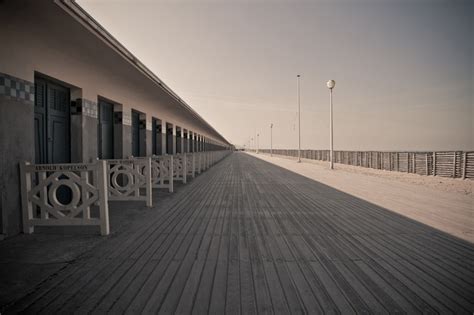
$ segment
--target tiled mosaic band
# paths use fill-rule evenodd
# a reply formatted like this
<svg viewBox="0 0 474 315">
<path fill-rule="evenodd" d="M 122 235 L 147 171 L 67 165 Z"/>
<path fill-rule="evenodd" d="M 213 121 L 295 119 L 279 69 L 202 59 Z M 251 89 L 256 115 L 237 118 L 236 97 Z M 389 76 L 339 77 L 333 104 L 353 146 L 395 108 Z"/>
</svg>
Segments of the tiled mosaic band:
<svg viewBox="0 0 474 315">
<path fill-rule="evenodd" d="M 122 114 L 122 124 L 125 125 L 131 126 L 132 124 L 131 115 L 131 111 L 123 111 Z"/>
<path fill-rule="evenodd" d="M 87 99 L 83 99 L 81 98 L 76 100 L 75 104 L 76 108 L 73 112 L 75 114 L 82 114 L 82 115 L 98 119 L 98 106 L 96 102 Z"/>
<path fill-rule="evenodd" d="M 128 116 L 126 112 L 114 112 L 114 124 L 121 124 L 131 126 L 131 116 Z"/>
<path fill-rule="evenodd" d="M 5 74 L 0 72 L 0 96 L 15 100 L 21 101 L 26 103 L 33 104 L 34 102 L 34 83 L 18 78 Z"/>
</svg>

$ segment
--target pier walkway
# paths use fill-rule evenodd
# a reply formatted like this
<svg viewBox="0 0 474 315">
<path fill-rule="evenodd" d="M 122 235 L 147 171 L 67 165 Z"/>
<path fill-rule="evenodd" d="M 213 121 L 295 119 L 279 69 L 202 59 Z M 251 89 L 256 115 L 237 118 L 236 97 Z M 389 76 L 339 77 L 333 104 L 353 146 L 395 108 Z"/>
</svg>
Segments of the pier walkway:
<svg viewBox="0 0 474 315">
<path fill-rule="evenodd" d="M 41 283 L 32 291 L 9 306 L 5 313 L 22 311 L 30 313 L 143 313 L 249 314 L 348 313 L 362 312 L 377 313 L 472 313 L 474 309 L 474 245 L 365 201 L 246 154 L 234 153 L 192 181 L 131 224 L 126 231 L 114 233 Z"/>
</svg>

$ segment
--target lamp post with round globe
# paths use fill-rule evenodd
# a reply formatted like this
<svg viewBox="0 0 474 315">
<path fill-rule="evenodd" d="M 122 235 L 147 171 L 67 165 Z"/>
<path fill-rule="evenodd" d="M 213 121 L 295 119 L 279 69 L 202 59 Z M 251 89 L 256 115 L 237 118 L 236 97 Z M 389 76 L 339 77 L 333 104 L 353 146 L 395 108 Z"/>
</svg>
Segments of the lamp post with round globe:
<svg viewBox="0 0 474 315">
<path fill-rule="evenodd" d="M 256 142 L 256 152 L 258 155 L 259 151 L 259 133 L 257 133 Z"/>
<path fill-rule="evenodd" d="M 273 123 L 271 123 L 270 126 L 270 152 L 271 156 L 273 156 L 273 152 L 272 139 L 272 133 Z"/>
<path fill-rule="evenodd" d="M 297 78 L 297 94 L 298 114 L 298 157 L 297 162 L 300 163 L 301 161 L 301 123 L 300 104 L 300 76 L 298 73 Z"/>
<path fill-rule="evenodd" d="M 327 87 L 329 88 L 330 92 L 330 169 L 334 169 L 333 164 L 334 164 L 333 159 L 333 109 L 332 92 L 336 82 L 334 80 L 331 80 L 327 81 Z"/>
</svg>

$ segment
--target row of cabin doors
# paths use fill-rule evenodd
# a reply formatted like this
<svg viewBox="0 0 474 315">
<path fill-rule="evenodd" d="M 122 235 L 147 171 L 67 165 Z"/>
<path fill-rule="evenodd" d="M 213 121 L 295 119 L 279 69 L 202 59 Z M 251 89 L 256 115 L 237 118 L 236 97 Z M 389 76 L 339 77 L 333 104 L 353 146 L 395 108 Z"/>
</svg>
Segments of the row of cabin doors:
<svg viewBox="0 0 474 315">
<path fill-rule="evenodd" d="M 102 159 L 114 159 L 114 104 L 100 99 L 99 104 L 99 157 Z M 138 112 L 132 111 L 132 155 L 138 157 L 140 155 L 141 139 L 142 141 L 140 122 L 140 115 Z"/>
<path fill-rule="evenodd" d="M 35 78 L 35 110 L 34 117 L 35 139 L 35 163 L 71 163 L 71 151 L 70 122 L 71 118 L 70 111 L 70 90 L 66 87 L 43 78 Z M 99 100 L 98 109 L 99 119 L 98 130 L 98 154 L 100 159 L 110 159 L 114 158 L 114 104 L 104 100 Z M 132 110 L 132 156 L 140 156 L 140 149 L 142 137 L 140 123 L 140 114 Z M 155 133 L 155 141 L 156 149 L 155 154 L 161 154 L 161 138 L 157 138 Z M 155 128 L 154 133 L 158 132 Z"/>
<path fill-rule="evenodd" d="M 99 158 L 104 159 L 114 159 L 114 104 L 101 99 L 99 102 L 99 144 L 98 142 L 99 150 Z M 132 155 L 137 157 L 141 155 L 140 153 L 141 141 L 142 140 L 140 122 L 140 115 L 138 112 L 132 111 Z"/>
</svg>

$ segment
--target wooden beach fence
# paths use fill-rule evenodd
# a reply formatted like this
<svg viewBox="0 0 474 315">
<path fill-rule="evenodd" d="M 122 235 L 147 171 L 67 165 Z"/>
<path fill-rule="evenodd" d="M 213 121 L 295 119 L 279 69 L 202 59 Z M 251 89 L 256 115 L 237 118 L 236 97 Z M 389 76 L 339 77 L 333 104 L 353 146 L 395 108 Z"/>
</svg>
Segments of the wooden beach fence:
<svg viewBox="0 0 474 315">
<path fill-rule="evenodd" d="M 378 151 L 339 151 L 334 151 L 334 159 L 335 163 L 357 166 L 368 168 L 417 174 L 426 176 L 431 175 L 443 177 L 470 179 L 474 178 L 474 151 L 439 151 L 433 152 L 423 151 L 419 152 L 411 151 L 398 152 Z M 329 150 L 302 150 L 302 157 L 308 159 L 324 161 L 329 161 Z M 297 150 L 281 149 L 273 149 L 273 154 L 293 157 L 297 157 Z M 261 149 L 260 152 L 265 153 L 270 153 L 270 149 Z"/>
</svg>

